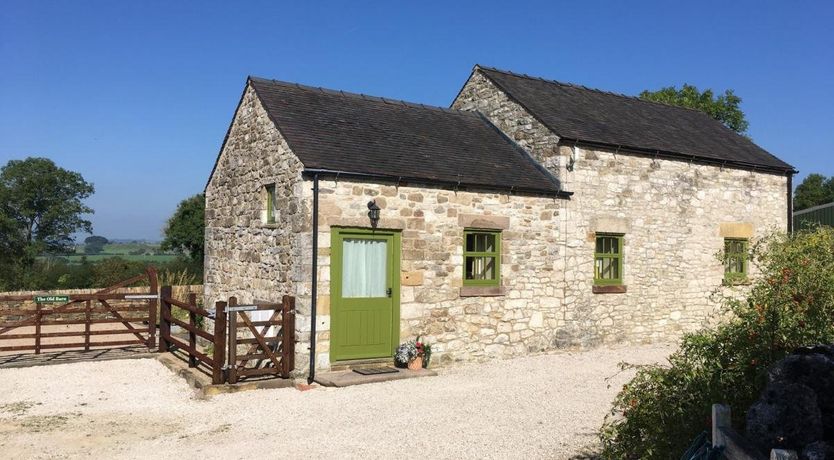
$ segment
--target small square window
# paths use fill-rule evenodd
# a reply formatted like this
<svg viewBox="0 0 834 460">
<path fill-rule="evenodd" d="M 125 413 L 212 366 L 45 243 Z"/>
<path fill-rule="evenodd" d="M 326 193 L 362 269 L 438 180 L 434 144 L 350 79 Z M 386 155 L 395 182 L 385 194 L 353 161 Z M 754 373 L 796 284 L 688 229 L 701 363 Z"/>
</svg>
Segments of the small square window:
<svg viewBox="0 0 834 460">
<path fill-rule="evenodd" d="M 276 197 L 275 195 L 276 191 L 275 184 L 271 184 L 264 187 L 265 194 L 264 205 L 264 222 L 268 224 L 274 224 L 276 221 L 275 214 Z"/>
<path fill-rule="evenodd" d="M 496 231 L 478 230 L 465 230 L 464 235 L 464 273 L 463 284 L 469 286 L 500 286 L 500 255 L 501 233 Z"/>
<path fill-rule="evenodd" d="M 597 233 L 595 243 L 595 254 L 594 281 L 595 285 L 610 286 L 623 285 L 623 234 L 607 234 Z"/>
<path fill-rule="evenodd" d="M 725 269 L 724 280 L 726 284 L 733 284 L 742 283 L 747 281 L 748 257 L 748 239 L 725 238 L 724 253 L 724 265 Z"/>
</svg>

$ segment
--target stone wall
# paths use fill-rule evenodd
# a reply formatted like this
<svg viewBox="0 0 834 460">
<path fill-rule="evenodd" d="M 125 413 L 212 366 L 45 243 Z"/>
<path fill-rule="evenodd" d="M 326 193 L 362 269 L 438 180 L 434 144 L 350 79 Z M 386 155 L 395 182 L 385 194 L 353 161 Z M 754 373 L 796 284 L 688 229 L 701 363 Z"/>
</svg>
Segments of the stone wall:
<svg viewBox="0 0 834 460">
<path fill-rule="evenodd" d="M 317 368 L 329 367 L 330 233 L 331 226 L 368 227 L 366 201 L 375 198 L 382 209 L 381 228 L 402 230 L 401 341 L 421 334 L 436 345 L 438 362 L 514 356 L 566 347 L 587 347 L 606 343 L 668 341 L 713 319 L 718 305 L 711 295 L 723 288 L 723 265 L 716 255 L 723 249 L 723 236 L 759 236 L 786 226 L 784 200 L 785 177 L 665 161 L 653 165 L 650 159 L 579 150 L 574 171 L 563 175 L 570 190 L 578 193 L 570 200 L 493 193 L 459 192 L 427 187 L 410 187 L 350 182 L 323 182 L 320 198 L 320 240 Z M 507 227 L 502 234 L 502 281 L 504 296 L 462 297 L 463 231 L 473 216 L 485 216 L 487 222 L 507 218 Z M 624 294 L 599 294 L 593 293 L 594 232 L 616 232 L 625 234 Z"/>
<path fill-rule="evenodd" d="M 90 288 L 88 289 L 67 289 L 24 291 L 14 291 L 0 292 L 0 297 L 7 296 L 25 296 L 32 297 L 36 296 L 63 295 L 75 295 L 92 294 L 100 291 L 103 288 Z M 203 295 L 203 285 L 180 285 L 178 286 L 172 286 L 172 294 L 175 299 L 181 299 L 185 300 L 189 294 L 193 293 L 199 296 Z M 2 315 L 2 309 L 28 309 L 35 308 L 35 304 L 33 300 L 28 300 L 24 301 L 12 301 L 0 303 L 0 315 Z M 146 286 L 138 286 L 134 287 L 127 287 L 119 289 L 118 292 L 123 293 L 135 293 L 140 294 L 147 293 L 149 288 Z"/>
<path fill-rule="evenodd" d="M 240 302 L 265 301 L 279 302 L 284 294 L 294 294 L 295 282 L 300 281 L 302 263 L 307 263 L 309 272 L 309 244 L 302 241 L 305 234 L 310 235 L 308 203 L 302 200 L 304 183 L 301 177 L 302 164 L 292 152 L 255 94 L 250 85 L 244 93 L 217 164 L 206 190 L 205 279 L 205 299 L 207 306 L 235 295 Z M 275 224 L 266 223 L 265 214 L 266 199 L 265 185 L 276 184 Z"/>
<path fill-rule="evenodd" d="M 723 250 L 724 237 L 758 238 L 774 231 L 785 231 L 787 224 L 786 177 L 741 170 L 618 154 L 612 151 L 577 149 L 561 146 L 563 158 L 573 154 L 576 162 L 573 171 L 562 170 L 561 177 L 565 188 L 576 193 L 565 209 L 567 265 L 565 273 L 565 307 L 575 326 L 584 325 L 573 335 L 580 342 L 590 344 L 620 340 L 659 341 L 675 338 L 683 332 L 698 329 L 715 310 L 717 304 L 710 299 L 712 293 L 722 290 L 723 265 L 716 255 Z M 594 240 L 595 232 L 624 233 L 624 283 L 628 292 L 620 294 L 596 294 L 592 293 Z M 756 276 L 755 264 L 750 263 L 750 274 Z"/>
<path fill-rule="evenodd" d="M 499 89 L 487 78 L 483 74 L 476 70 L 466 83 L 453 103 L 452 108 L 462 110 L 477 111 L 483 114 L 497 127 L 558 178 L 559 176 L 561 159 L 558 147 L 559 137 L 541 123 L 521 106 Z"/>
<path fill-rule="evenodd" d="M 401 231 L 401 342 L 421 334 L 434 345 L 436 362 L 455 360 L 475 360 L 489 356 L 512 356 L 552 348 L 562 317 L 560 285 L 564 258 L 559 227 L 562 199 L 470 191 L 455 191 L 431 187 L 390 185 L 328 180 L 321 182 L 319 240 L 319 283 L 317 351 L 317 368 L 329 367 L 330 293 L 330 234 L 332 226 L 369 227 L 366 203 L 373 198 L 381 208 L 380 228 Z M 506 294 L 501 296 L 461 297 L 463 281 L 463 230 L 472 226 L 502 230 L 502 247 L 501 282 Z"/>
<path fill-rule="evenodd" d="M 563 189 L 575 193 L 563 211 L 566 263 L 564 276 L 565 328 L 561 336 L 570 344 L 589 345 L 617 340 L 665 340 L 699 327 L 717 305 L 708 299 L 712 292 L 722 289 L 723 269 L 715 256 L 723 247 L 723 238 L 760 236 L 772 231 L 784 231 L 787 225 L 786 176 L 695 164 L 685 161 L 659 160 L 611 151 L 582 149 L 558 144 L 560 139 L 476 69 L 453 104 L 455 108 L 480 111 L 510 137 L 527 149 L 560 180 Z M 623 233 L 625 248 L 624 282 L 628 292 L 621 294 L 596 294 L 592 293 L 594 238 L 595 232 Z"/>
</svg>

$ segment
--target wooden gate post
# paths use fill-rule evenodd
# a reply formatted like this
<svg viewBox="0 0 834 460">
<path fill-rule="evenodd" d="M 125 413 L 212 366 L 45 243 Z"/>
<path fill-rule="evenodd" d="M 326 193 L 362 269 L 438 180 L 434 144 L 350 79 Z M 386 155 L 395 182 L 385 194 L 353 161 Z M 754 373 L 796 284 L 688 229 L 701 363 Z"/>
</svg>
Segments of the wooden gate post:
<svg viewBox="0 0 834 460">
<path fill-rule="evenodd" d="M 189 345 L 192 350 L 196 350 L 197 344 L 196 338 L 196 334 L 193 330 L 189 330 Z M 192 328 L 197 328 L 197 320 L 196 322 L 197 314 L 193 310 L 189 310 L 189 323 Z M 196 309 L 196 293 L 189 293 L 188 298 L 188 304 Z M 189 367 L 193 368 L 197 366 L 197 358 L 191 353 L 189 353 Z"/>
<path fill-rule="evenodd" d="M 213 354 L 212 384 L 221 384 L 225 382 L 224 372 L 226 349 L 227 344 L 226 341 L 226 302 L 218 301 L 216 303 L 214 331 Z"/>
<path fill-rule="evenodd" d="M 161 286 L 160 293 L 160 313 L 159 324 L 160 322 L 159 352 L 168 352 L 171 343 L 169 342 L 171 325 L 169 319 L 171 316 L 171 304 L 166 300 L 172 297 L 172 286 Z"/>
<path fill-rule="evenodd" d="M 234 311 L 230 311 L 228 317 L 228 331 L 229 329 L 228 340 L 229 384 L 237 383 L 238 378 L 237 373 L 237 318 L 238 312 Z M 237 298 L 233 296 L 229 298 L 228 306 L 233 307 L 237 305 Z"/>
<path fill-rule="evenodd" d="M 150 351 L 154 350 L 156 346 L 157 318 L 158 299 L 150 299 L 148 302 L 148 333 L 147 346 Z M 149 279 L 150 295 L 160 295 L 159 289 L 157 273 L 154 267 L 151 266 L 146 269 Z"/>
<path fill-rule="evenodd" d="M 295 344 L 295 298 L 287 295 L 282 298 L 282 378 L 288 378 L 292 370 L 294 370 Z"/>
<path fill-rule="evenodd" d="M 91 327 L 91 300 L 87 300 L 85 303 L 85 330 L 84 337 L 85 351 L 90 351 Z"/>
<path fill-rule="evenodd" d="M 42 303 L 36 303 L 35 330 L 35 354 L 40 354 L 41 350 L 41 332 L 42 310 Z"/>
</svg>

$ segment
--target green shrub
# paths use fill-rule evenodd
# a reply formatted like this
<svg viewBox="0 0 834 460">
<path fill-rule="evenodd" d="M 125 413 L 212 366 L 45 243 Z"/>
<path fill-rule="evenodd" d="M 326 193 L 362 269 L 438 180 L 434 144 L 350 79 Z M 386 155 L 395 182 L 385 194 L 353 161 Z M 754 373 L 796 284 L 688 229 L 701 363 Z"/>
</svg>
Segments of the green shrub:
<svg viewBox="0 0 834 460">
<path fill-rule="evenodd" d="M 725 403 L 733 408 L 734 423 L 738 429 L 743 429 L 746 411 L 762 390 L 769 366 L 799 346 L 834 342 L 834 229 L 820 228 L 791 235 L 774 234 L 752 245 L 751 256 L 761 273 L 756 277 L 746 298 L 723 297 L 727 316 L 721 325 L 684 336 L 679 350 L 670 356 L 666 365 L 628 366 L 638 369 L 635 378 L 620 390 L 600 432 L 603 459 L 678 459 L 693 438 L 710 427 L 710 412 L 712 403 Z"/>
</svg>

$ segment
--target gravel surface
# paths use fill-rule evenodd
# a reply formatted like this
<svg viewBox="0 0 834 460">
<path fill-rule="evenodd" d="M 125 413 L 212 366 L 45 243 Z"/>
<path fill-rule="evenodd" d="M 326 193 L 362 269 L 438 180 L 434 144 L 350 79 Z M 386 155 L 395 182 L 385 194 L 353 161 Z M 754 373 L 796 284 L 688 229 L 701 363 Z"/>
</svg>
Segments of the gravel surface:
<svg viewBox="0 0 834 460">
<path fill-rule="evenodd" d="M 210 401 L 198 400 L 186 384 L 153 359 L 83 363 L 0 370 L 0 450 L 5 458 L 224 458 L 500 458 L 586 458 L 598 448 L 595 434 L 614 396 L 632 373 L 618 373 L 618 362 L 646 363 L 662 361 L 673 349 L 668 346 L 654 345 L 595 349 L 587 352 L 567 352 L 439 369 L 439 376 L 336 389 L 318 387 L 304 392 L 293 389 L 260 390 L 215 396 Z"/>
</svg>

